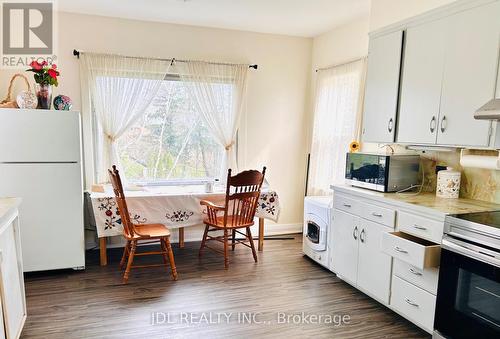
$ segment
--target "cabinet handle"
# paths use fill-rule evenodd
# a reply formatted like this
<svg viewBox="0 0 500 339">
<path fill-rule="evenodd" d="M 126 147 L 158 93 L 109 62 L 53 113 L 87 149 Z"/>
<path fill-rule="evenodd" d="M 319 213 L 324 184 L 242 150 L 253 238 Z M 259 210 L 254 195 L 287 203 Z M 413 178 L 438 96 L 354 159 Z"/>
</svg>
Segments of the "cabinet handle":
<svg viewBox="0 0 500 339">
<path fill-rule="evenodd" d="M 408 251 L 403 249 L 398 246 L 395 246 L 394 248 L 397 252 L 404 253 L 408 253 Z"/>
<path fill-rule="evenodd" d="M 363 228 L 362 230 L 359 237 L 360 237 L 360 240 L 363 244 L 365 241 L 365 239 L 363 235 L 365 234 L 365 230 Z"/>
<path fill-rule="evenodd" d="M 412 226 L 416 229 L 421 230 L 427 230 L 427 228 L 422 226 L 420 226 L 416 224 L 415 224 Z"/>
<path fill-rule="evenodd" d="M 444 115 L 441 121 L 441 129 L 440 127 L 441 132 L 445 132 L 447 125 L 447 120 L 445 115 Z"/>
<path fill-rule="evenodd" d="M 411 273 L 418 276 L 422 276 L 422 273 L 415 270 L 416 269 L 410 268 L 409 271 Z"/>
<path fill-rule="evenodd" d="M 408 298 L 405 298 L 405 302 L 412 306 L 417 307 L 419 307 L 419 305 Z"/>
<path fill-rule="evenodd" d="M 372 215 L 376 217 L 383 217 L 383 215 L 379 213 L 373 212 L 372 211 Z"/>
<path fill-rule="evenodd" d="M 353 231 L 353 237 L 356 241 L 357 240 L 358 232 L 357 234 L 358 230 L 358 227 L 356 226 Z"/>
<path fill-rule="evenodd" d="M 388 124 L 388 129 L 389 133 L 391 133 L 393 129 L 393 118 L 390 118 Z"/>
<path fill-rule="evenodd" d="M 436 118 L 437 117 L 433 116 L 430 122 L 430 126 L 429 126 L 431 134 L 432 133 L 434 133 L 436 125 Z"/>
<path fill-rule="evenodd" d="M 343 206 L 349 208 L 353 207 L 352 206 L 351 204 L 344 203 Z"/>
</svg>

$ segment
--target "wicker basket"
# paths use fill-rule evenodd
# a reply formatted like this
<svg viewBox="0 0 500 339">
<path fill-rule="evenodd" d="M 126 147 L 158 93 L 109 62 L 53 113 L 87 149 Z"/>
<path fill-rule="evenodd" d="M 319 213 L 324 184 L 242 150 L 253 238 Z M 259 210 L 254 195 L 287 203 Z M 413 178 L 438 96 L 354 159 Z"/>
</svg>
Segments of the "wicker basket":
<svg viewBox="0 0 500 339">
<path fill-rule="evenodd" d="M 14 81 L 18 77 L 23 79 L 27 88 L 28 91 L 32 91 L 28 80 L 23 74 L 16 73 L 10 80 L 8 91 L 6 98 L 2 101 L 0 103 L 0 108 L 18 108 L 16 101 L 12 99 L 12 89 Z"/>
</svg>

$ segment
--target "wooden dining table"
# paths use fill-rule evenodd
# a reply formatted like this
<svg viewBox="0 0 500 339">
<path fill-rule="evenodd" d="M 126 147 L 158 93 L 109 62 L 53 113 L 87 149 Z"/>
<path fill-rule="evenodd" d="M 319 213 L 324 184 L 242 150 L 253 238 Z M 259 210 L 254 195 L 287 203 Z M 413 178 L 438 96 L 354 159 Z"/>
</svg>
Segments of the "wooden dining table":
<svg viewBox="0 0 500 339">
<path fill-rule="evenodd" d="M 178 235 L 179 247 L 184 248 L 184 228 L 203 225 L 204 210 L 199 201 L 206 199 L 218 203 L 223 203 L 225 196 L 225 187 L 215 185 L 214 192 L 206 193 L 204 185 L 186 185 L 184 186 L 135 186 L 125 189 L 125 193 L 131 220 L 135 223 L 163 223 L 170 229 L 178 229 Z M 107 237 L 121 236 L 123 228 L 111 186 L 106 185 L 101 192 L 90 191 L 89 193 L 92 209 L 94 222 L 99 240 L 100 252 L 100 264 L 103 266 L 107 265 Z M 258 250 L 262 252 L 264 243 L 264 231 L 265 219 L 278 222 L 280 209 L 279 198 L 276 192 L 267 188 L 263 188 L 259 201 L 256 213 L 258 220 Z"/>
</svg>

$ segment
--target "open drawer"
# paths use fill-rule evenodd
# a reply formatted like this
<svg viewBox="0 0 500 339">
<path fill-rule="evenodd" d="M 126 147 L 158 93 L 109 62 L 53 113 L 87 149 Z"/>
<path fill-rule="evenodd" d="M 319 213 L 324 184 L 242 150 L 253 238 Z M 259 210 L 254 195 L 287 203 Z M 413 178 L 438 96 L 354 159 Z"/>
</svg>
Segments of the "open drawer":
<svg viewBox="0 0 500 339">
<path fill-rule="evenodd" d="M 422 269 L 432 267 L 438 267 L 440 262 L 441 246 L 431 242 L 402 232 L 389 232 L 387 233 L 383 233 L 381 246 L 383 251 L 393 257 L 408 263 L 418 268 Z"/>
</svg>

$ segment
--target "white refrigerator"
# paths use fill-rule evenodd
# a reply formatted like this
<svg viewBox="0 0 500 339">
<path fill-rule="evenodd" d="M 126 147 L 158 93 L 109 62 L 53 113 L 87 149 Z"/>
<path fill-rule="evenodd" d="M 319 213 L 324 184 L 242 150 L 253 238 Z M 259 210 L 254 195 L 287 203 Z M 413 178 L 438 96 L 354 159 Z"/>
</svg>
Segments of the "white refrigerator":
<svg viewBox="0 0 500 339">
<path fill-rule="evenodd" d="M 22 197 L 20 209 L 20 229 L 24 272 L 70 268 L 83 269 L 85 265 L 85 257 L 83 211 L 83 193 L 81 151 L 81 136 L 80 113 L 73 111 L 30 110 L 13 109 L 0 109 L 0 197 Z"/>
</svg>

